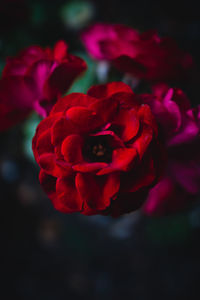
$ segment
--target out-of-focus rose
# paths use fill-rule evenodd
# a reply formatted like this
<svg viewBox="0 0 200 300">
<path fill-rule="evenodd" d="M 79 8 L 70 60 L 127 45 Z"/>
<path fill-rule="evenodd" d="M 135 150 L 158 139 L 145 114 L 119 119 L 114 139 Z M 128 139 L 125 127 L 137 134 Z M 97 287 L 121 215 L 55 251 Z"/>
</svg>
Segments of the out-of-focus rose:
<svg viewBox="0 0 200 300">
<path fill-rule="evenodd" d="M 67 44 L 63 41 L 58 41 L 52 51 L 50 48 L 43 49 L 38 46 L 32 46 L 24 50 L 17 56 L 13 58 L 8 58 L 6 65 L 3 71 L 2 79 L 0 81 L 0 105 L 7 106 L 7 110 L 12 113 L 12 111 L 19 111 L 22 113 L 35 109 L 41 116 L 45 117 L 49 112 L 56 101 L 70 86 L 73 82 L 86 68 L 85 62 L 79 57 L 69 54 L 67 50 Z"/>
<path fill-rule="evenodd" d="M 104 85 L 94 86 L 89 90 L 87 95 L 76 93 L 71 94 L 62 98 L 56 103 L 49 116 L 39 124 L 33 141 L 33 150 L 36 160 L 41 167 L 40 176 L 40 182 L 56 209 L 66 213 L 77 212 L 87 215 L 100 214 L 117 216 L 136 209 L 144 202 L 148 191 L 158 180 L 164 163 L 163 149 L 157 139 L 157 126 L 148 104 L 140 105 L 131 89 L 127 85 L 120 82 L 115 82 Z"/>
<path fill-rule="evenodd" d="M 10 106 L 0 101 L 0 131 L 4 131 L 22 121 L 29 115 L 30 111 L 29 109 L 22 110 L 15 108 L 12 107 L 14 106 Z"/>
<path fill-rule="evenodd" d="M 193 65 L 192 57 L 188 54 L 179 49 L 174 40 L 170 38 L 163 38 L 159 37 L 156 31 L 149 31 L 141 34 L 135 30 L 127 26 L 117 24 L 117 25 L 97 23 L 84 32 L 81 38 L 88 52 L 96 59 L 110 61 L 121 71 L 128 73 L 136 77 L 150 81 L 159 81 L 157 82 L 165 81 L 178 80 L 184 78 L 187 74 L 188 71 Z"/>
<path fill-rule="evenodd" d="M 153 95 L 144 95 L 140 96 L 142 103 L 147 103 L 150 107 L 160 127 L 160 131 L 162 132 L 162 138 L 165 142 L 168 150 L 168 164 L 165 175 L 157 185 L 151 189 L 147 202 L 145 204 L 144 209 L 147 214 L 160 215 L 169 213 L 180 210 L 188 206 L 194 200 L 196 195 L 200 192 L 200 107 L 195 108 L 191 108 L 189 100 L 183 92 L 179 89 L 173 89 L 164 84 L 161 84 L 154 86 Z"/>
</svg>

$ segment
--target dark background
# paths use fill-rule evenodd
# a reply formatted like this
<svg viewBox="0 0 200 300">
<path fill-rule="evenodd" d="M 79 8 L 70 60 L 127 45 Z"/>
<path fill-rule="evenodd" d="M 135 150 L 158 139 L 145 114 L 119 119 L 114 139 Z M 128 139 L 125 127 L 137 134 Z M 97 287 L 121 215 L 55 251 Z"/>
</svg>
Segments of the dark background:
<svg viewBox="0 0 200 300">
<path fill-rule="evenodd" d="M 2 279 L 1 299 L 42 300 L 111 299 L 115 300 L 128 299 L 145 300 L 149 299 L 176 300 L 200 299 L 199 271 L 200 267 L 200 206 L 198 202 L 189 210 L 169 217 L 157 218 L 146 217 L 140 211 L 117 219 L 106 217 L 85 217 L 77 214 L 65 215 L 55 211 L 38 183 L 38 168 L 30 156 L 30 140 L 30 128 L 35 117 L 5 132 L 0 134 L 0 155 L 1 227 L 1 275 Z M 160 34 L 172 36 L 181 47 L 192 54 L 197 65 L 195 75 L 182 86 L 195 106 L 199 101 L 199 76 L 200 28 L 199 9 L 195 1 L 130 1 L 108 0 L 83 2 L 77 1 L 47 1 L 0 0 L 0 67 L 3 68 L 6 56 L 15 54 L 25 47 L 35 43 L 42 46 L 52 45 L 59 39 L 65 39 L 70 47 L 70 51 L 83 53 L 84 49 L 79 40 L 80 31 L 93 22 L 102 21 L 127 24 L 140 30 L 157 29 Z"/>
</svg>

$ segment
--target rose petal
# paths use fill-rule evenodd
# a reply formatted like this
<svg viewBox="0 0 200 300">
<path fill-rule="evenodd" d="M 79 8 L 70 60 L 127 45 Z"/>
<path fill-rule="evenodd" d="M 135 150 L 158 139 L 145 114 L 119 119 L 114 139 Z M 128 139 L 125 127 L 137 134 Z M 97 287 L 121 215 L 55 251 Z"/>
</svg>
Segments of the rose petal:
<svg viewBox="0 0 200 300">
<path fill-rule="evenodd" d="M 89 109 L 82 107 L 77 106 L 69 109 L 68 110 L 66 114 L 66 116 L 74 125 L 78 127 L 80 132 L 91 132 L 93 131 L 104 124 L 104 123 L 97 114 L 93 111 Z"/>
<path fill-rule="evenodd" d="M 41 170 L 39 174 L 39 179 L 40 183 L 42 186 L 44 190 L 47 194 L 48 196 L 51 200 L 56 197 L 56 180 L 58 179 L 48 174 L 42 170 Z"/>
<path fill-rule="evenodd" d="M 101 170 L 96 174 L 98 175 L 102 175 L 107 174 L 111 172 L 119 170 L 120 171 L 128 171 L 133 164 L 137 156 L 137 152 L 136 149 L 128 148 L 121 148 L 113 151 L 112 162 L 112 163 L 108 165 L 108 167 Z"/>
<path fill-rule="evenodd" d="M 175 88 L 174 89 L 173 101 L 177 104 L 181 111 L 185 112 L 186 111 L 190 109 L 191 107 L 190 101 L 189 100 L 186 95 L 181 89 Z"/>
<path fill-rule="evenodd" d="M 153 132 L 152 128 L 149 127 L 144 124 L 141 133 L 139 137 L 138 136 L 135 142 L 133 142 L 132 147 L 136 149 L 138 154 L 141 160 L 142 158 L 150 144 L 152 140 L 153 136 Z"/>
<path fill-rule="evenodd" d="M 9 76 L 11 77 L 2 78 L 0 82 L 0 97 L 2 102 L 8 103 L 8 105 L 18 109 L 24 110 L 31 109 L 35 100 L 37 99 L 36 87 L 32 78 L 27 76 Z"/>
<path fill-rule="evenodd" d="M 67 136 L 72 134 L 76 134 L 78 130 L 70 121 L 63 117 L 64 118 L 58 118 L 60 119 L 56 120 L 51 129 L 51 141 L 54 146 L 57 146 L 62 143 L 62 142 Z"/>
<path fill-rule="evenodd" d="M 151 157 L 148 162 L 144 164 L 143 162 L 143 166 L 139 166 L 139 170 L 137 174 L 137 177 L 136 175 L 134 179 L 132 176 L 133 182 L 132 186 L 129 190 L 129 192 L 135 192 L 141 189 L 142 188 L 149 186 L 155 181 L 156 177 L 156 172 L 153 159 Z M 128 175 L 131 176 L 131 174 Z"/>
<path fill-rule="evenodd" d="M 44 86 L 46 82 L 46 81 L 55 68 L 57 67 L 58 63 L 54 61 L 45 59 L 35 62 L 28 70 L 27 69 L 26 75 L 31 77 L 32 78 L 33 78 L 35 85 L 35 89 L 38 98 L 42 99 L 46 98 L 45 92 L 44 90 Z"/>
<path fill-rule="evenodd" d="M 137 115 L 137 112 L 133 109 L 129 110 L 125 109 L 127 110 L 121 110 L 113 122 L 113 124 L 115 124 L 121 127 L 122 129 L 120 134 L 119 132 L 119 134 L 121 138 L 124 142 L 127 142 L 136 136 L 138 132 L 140 125 Z"/>
<path fill-rule="evenodd" d="M 181 144 L 185 144 L 190 142 L 198 137 L 199 133 L 199 128 L 198 124 L 194 121 L 189 119 L 184 119 L 183 122 L 183 126 L 179 132 L 170 138 L 169 139 L 167 143 L 168 146 L 176 146 Z"/>
<path fill-rule="evenodd" d="M 37 142 L 41 135 L 45 134 L 46 131 L 50 131 L 49 130 L 55 121 L 56 121 L 59 114 L 58 114 L 51 117 L 46 118 L 40 122 L 38 126 L 37 127 L 35 135 L 32 141 L 32 147 L 34 155 L 37 161 L 38 152 L 36 148 L 36 144 L 39 142 Z"/>
<path fill-rule="evenodd" d="M 154 130 L 154 133 L 156 137 L 158 133 L 158 129 L 157 124 L 155 118 L 152 113 L 150 108 L 147 104 L 143 104 L 140 108 L 138 112 L 138 117 L 139 117 L 141 122 L 146 124 L 151 128 Z"/>
<path fill-rule="evenodd" d="M 63 178 L 58 178 L 58 179 L 56 183 L 56 189 L 58 200 L 56 206 L 57 209 L 63 212 L 74 212 L 81 211 L 83 202 L 77 191 L 75 184 L 75 178 L 73 177 L 67 177 Z"/>
<path fill-rule="evenodd" d="M 118 102 L 111 98 L 105 98 L 107 99 L 99 100 L 95 101 L 94 103 L 90 104 L 89 109 L 93 110 L 94 111 L 99 115 L 100 115 L 104 122 L 105 123 L 109 122 L 109 120 L 113 118 L 113 117 L 116 113 L 118 108 Z"/>
<path fill-rule="evenodd" d="M 96 24 L 85 31 L 83 33 L 81 36 L 81 39 L 85 45 L 85 46 L 90 54 L 95 58 L 100 59 L 105 59 L 104 55 L 101 51 L 99 44 L 100 41 L 106 38 L 113 40 L 116 36 L 116 33 L 113 27 L 114 26 L 112 26 L 108 24 L 103 24 L 99 23 L 97 24 Z"/>
<path fill-rule="evenodd" d="M 79 163 L 83 160 L 82 153 L 82 148 L 83 140 L 81 136 L 79 135 L 68 135 L 70 136 L 66 137 L 62 144 L 61 151 L 66 161 L 70 163 L 75 164 Z"/>
<path fill-rule="evenodd" d="M 140 101 L 138 101 L 138 96 L 133 93 L 123 92 L 118 92 L 118 93 L 111 95 L 109 98 L 117 102 L 121 105 L 121 107 L 129 109 L 133 108 L 137 111 L 140 106 Z"/>
<path fill-rule="evenodd" d="M 37 151 L 37 155 L 39 156 L 45 153 L 54 153 L 54 148 L 52 144 L 51 143 L 51 132 L 50 130 L 46 130 L 39 136 L 36 142 L 36 145 L 35 150 Z"/>
<path fill-rule="evenodd" d="M 46 153 L 38 157 L 38 163 L 40 166 L 46 173 L 55 177 L 66 176 L 70 175 L 73 173 L 71 167 L 69 166 L 71 165 L 64 162 L 58 161 L 57 162 L 55 154 L 47 153 L 46 155 Z"/>
<path fill-rule="evenodd" d="M 94 86 L 89 89 L 87 94 L 91 96 L 99 99 L 103 98 L 107 98 L 114 94 L 121 92 L 129 93 L 133 94 L 133 92 L 131 88 L 126 84 L 122 82 L 113 82 L 111 83 L 99 85 Z"/>
<path fill-rule="evenodd" d="M 31 46 L 20 52 L 20 54 L 16 57 L 12 58 L 8 57 L 6 62 L 6 66 L 4 68 L 3 73 L 3 77 L 10 76 L 24 75 L 27 69 L 27 67 L 34 63 L 36 61 L 45 58 L 45 54 L 42 48 L 41 48 L 37 46 Z"/>
<path fill-rule="evenodd" d="M 181 124 L 181 114 L 180 110 L 178 106 L 175 102 L 171 100 L 173 95 L 173 89 L 169 89 L 163 100 L 163 104 L 167 110 L 169 114 L 168 117 L 173 125 L 173 130 L 176 131 L 180 128 Z"/>
<path fill-rule="evenodd" d="M 170 165 L 171 172 L 173 177 L 182 187 L 185 190 L 189 193 L 194 195 L 199 193 L 200 189 L 200 165 L 198 162 L 194 161 L 188 161 L 184 162 L 172 161 Z"/>
<path fill-rule="evenodd" d="M 62 59 L 64 59 L 67 54 L 68 46 L 65 41 L 60 40 L 60 41 L 57 42 L 54 47 L 54 58 L 57 60 L 62 61 Z"/>
<path fill-rule="evenodd" d="M 86 174 L 78 173 L 76 176 L 76 186 L 78 190 L 83 201 L 86 201 L 90 208 L 96 209 L 99 210 L 103 210 L 107 208 L 110 204 L 110 202 L 112 198 L 118 192 L 120 184 L 118 174 L 111 174 L 108 176 L 96 176 L 91 174 Z"/>
<path fill-rule="evenodd" d="M 87 68 L 85 63 L 82 59 L 75 56 L 70 60 L 68 55 L 68 59 L 65 63 L 65 61 L 56 67 L 52 73 L 50 75 L 46 83 L 45 88 L 46 94 L 48 98 L 51 97 L 56 97 L 57 94 L 64 94 L 70 87 L 73 82 L 82 72 L 86 70 L 86 68 Z"/>
<path fill-rule="evenodd" d="M 51 111 L 50 115 L 52 115 L 59 112 L 63 112 L 63 116 L 67 110 L 72 107 L 79 106 L 87 107 L 92 103 L 96 101 L 96 99 L 91 97 L 90 96 L 79 93 L 73 93 L 59 99 L 56 103 Z"/>
<path fill-rule="evenodd" d="M 105 168 L 109 165 L 106 163 L 101 162 L 97 162 L 95 163 L 87 163 L 77 164 L 73 166 L 73 170 L 79 172 L 85 173 L 90 172 L 94 172 L 100 169 Z"/>
<path fill-rule="evenodd" d="M 59 114 L 56 114 L 52 116 L 50 116 L 42 120 L 41 121 L 38 125 L 36 131 L 36 135 L 38 136 L 44 132 L 45 131 L 50 129 L 54 123 L 56 121 L 60 119 L 61 115 L 61 114 L 57 113 Z"/>
<path fill-rule="evenodd" d="M 161 181 L 151 189 L 149 194 L 147 200 L 144 205 L 143 210 L 147 215 L 154 216 L 160 216 L 165 215 L 179 211 L 187 206 L 191 201 L 191 199 L 186 192 L 181 189 L 168 177 L 164 177 Z"/>
</svg>

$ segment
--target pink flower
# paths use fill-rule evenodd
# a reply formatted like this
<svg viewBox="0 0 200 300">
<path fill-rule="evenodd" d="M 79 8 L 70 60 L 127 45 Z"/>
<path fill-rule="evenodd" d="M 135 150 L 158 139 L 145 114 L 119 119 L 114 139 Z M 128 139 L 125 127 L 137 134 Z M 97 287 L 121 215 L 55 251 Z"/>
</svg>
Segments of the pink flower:
<svg viewBox="0 0 200 300">
<path fill-rule="evenodd" d="M 180 89 L 171 89 L 166 85 L 162 84 L 155 86 L 153 95 L 141 95 L 141 101 L 149 105 L 160 127 L 162 134 L 161 138 L 165 141 L 168 151 L 168 166 L 164 177 L 156 186 L 151 189 L 149 196 L 145 204 L 144 209 L 147 214 L 159 215 L 168 213 L 179 210 L 189 205 L 195 197 L 200 191 L 200 107 L 195 108 L 191 108 L 190 103 L 185 94 Z"/>
<path fill-rule="evenodd" d="M 191 56 L 179 49 L 176 43 L 170 38 L 160 38 L 156 31 L 149 31 L 141 34 L 135 30 L 127 26 L 121 25 L 104 24 L 99 23 L 91 27 L 82 34 L 82 40 L 89 53 L 97 60 L 102 60 L 111 61 L 120 71 L 128 73 L 139 78 L 151 81 L 176 80 L 184 77 L 193 64 Z"/>
<path fill-rule="evenodd" d="M 132 46 L 132 42 L 137 42 L 139 38 L 139 35 L 137 31 L 124 25 L 117 25 L 103 24 L 99 23 L 91 27 L 86 31 L 82 35 L 82 40 L 88 51 L 95 59 L 102 60 L 112 60 L 122 55 L 134 55 L 134 50 Z"/>
<path fill-rule="evenodd" d="M 37 111 L 43 117 L 47 115 L 56 101 L 70 86 L 73 82 L 86 68 L 86 64 L 81 58 L 68 54 L 67 45 L 64 41 L 58 41 L 52 50 L 49 48 L 43 49 L 38 46 L 32 46 L 26 49 L 13 58 L 8 58 L 4 69 L 2 78 L 0 82 L 0 101 L 1 105 L 8 106 L 11 111 L 19 110 L 22 112 L 29 111 L 33 109 Z"/>
<path fill-rule="evenodd" d="M 158 84 L 153 86 L 153 95 L 144 95 L 140 96 L 142 102 L 148 104 L 151 108 L 158 122 L 165 137 L 165 141 L 168 147 L 173 146 L 177 146 L 183 144 L 187 144 L 191 142 L 196 139 L 199 133 L 200 118 L 200 114 L 199 107 L 195 109 L 191 108 L 190 102 L 186 95 L 184 94 L 182 90 L 175 88 L 176 89 L 170 88 L 165 84 Z"/>
</svg>

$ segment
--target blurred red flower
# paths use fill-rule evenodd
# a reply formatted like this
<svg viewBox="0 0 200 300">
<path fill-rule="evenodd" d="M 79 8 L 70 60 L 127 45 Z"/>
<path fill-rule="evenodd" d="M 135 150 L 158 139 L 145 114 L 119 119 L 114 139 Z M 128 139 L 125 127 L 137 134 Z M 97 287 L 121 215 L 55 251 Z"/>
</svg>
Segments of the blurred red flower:
<svg viewBox="0 0 200 300">
<path fill-rule="evenodd" d="M 76 93 L 71 94 L 62 98 L 56 103 L 48 117 L 39 123 L 33 142 L 33 150 L 36 160 L 41 167 L 40 176 L 40 182 L 56 209 L 66 213 L 77 212 L 88 215 L 95 214 L 109 214 L 116 216 L 137 209 L 144 201 L 150 187 L 157 182 L 163 168 L 164 160 L 163 149 L 157 140 L 157 127 L 154 118 L 148 105 L 140 105 L 130 87 L 120 82 L 114 82 L 104 85 L 94 86 L 89 90 L 87 95 Z"/>
<path fill-rule="evenodd" d="M 188 70 L 193 66 L 193 61 L 191 56 L 179 49 L 174 40 L 170 38 L 163 38 L 159 37 L 156 31 L 148 31 L 141 34 L 137 31 L 127 26 L 118 24 L 114 25 L 110 24 L 97 23 L 82 33 L 82 40 L 88 52 L 97 60 L 102 60 L 111 61 L 120 71 L 128 73 L 136 77 L 150 81 L 163 81 L 183 79 L 187 74 Z"/>
<path fill-rule="evenodd" d="M 12 114 L 19 112 L 23 114 L 32 110 L 36 110 L 41 116 L 46 117 L 59 96 L 66 92 L 75 79 L 86 69 L 86 63 L 79 57 L 69 54 L 67 50 L 67 44 L 63 41 L 58 41 L 52 50 L 49 48 L 43 49 L 38 46 L 32 46 L 26 49 L 14 58 L 8 58 L 6 65 L 3 71 L 2 79 L 0 81 L 0 105 L 6 108 L 1 113 L 1 118 L 6 118 L 5 112 L 8 111 Z M 7 127 L 12 126 L 13 122 L 7 124 Z M 3 130 L 6 126 L 1 125 Z"/>
</svg>

